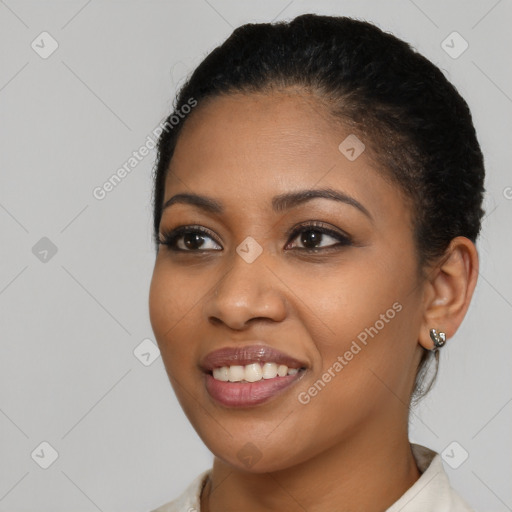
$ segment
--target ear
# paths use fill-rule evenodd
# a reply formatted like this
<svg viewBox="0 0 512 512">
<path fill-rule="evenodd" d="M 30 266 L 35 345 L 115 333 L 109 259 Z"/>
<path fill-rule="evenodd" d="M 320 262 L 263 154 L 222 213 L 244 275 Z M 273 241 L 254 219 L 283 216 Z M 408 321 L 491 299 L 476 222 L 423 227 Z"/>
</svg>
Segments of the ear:
<svg viewBox="0 0 512 512">
<path fill-rule="evenodd" d="M 418 339 L 421 346 L 428 350 L 434 349 L 434 344 L 430 337 L 430 329 L 433 328 L 446 334 L 447 340 L 455 334 L 461 323 L 468 309 L 477 281 L 479 265 L 478 254 L 474 243 L 466 237 L 459 236 L 453 239 L 439 263 L 430 270 L 425 287 L 423 319 Z"/>
</svg>

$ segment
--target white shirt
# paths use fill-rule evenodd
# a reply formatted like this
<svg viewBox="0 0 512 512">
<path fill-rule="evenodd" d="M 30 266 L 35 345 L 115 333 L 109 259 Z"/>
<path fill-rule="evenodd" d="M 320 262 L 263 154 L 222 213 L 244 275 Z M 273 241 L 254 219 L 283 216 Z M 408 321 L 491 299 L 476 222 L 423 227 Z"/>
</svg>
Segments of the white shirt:
<svg viewBox="0 0 512 512">
<path fill-rule="evenodd" d="M 384 512 L 475 512 L 456 492 L 450 485 L 448 477 L 444 469 L 440 455 L 425 447 L 415 444 L 411 444 L 412 452 L 422 476 L 389 508 Z M 200 512 L 200 496 L 202 489 L 211 470 L 209 469 L 197 476 L 183 493 L 176 499 L 150 512 Z"/>
</svg>

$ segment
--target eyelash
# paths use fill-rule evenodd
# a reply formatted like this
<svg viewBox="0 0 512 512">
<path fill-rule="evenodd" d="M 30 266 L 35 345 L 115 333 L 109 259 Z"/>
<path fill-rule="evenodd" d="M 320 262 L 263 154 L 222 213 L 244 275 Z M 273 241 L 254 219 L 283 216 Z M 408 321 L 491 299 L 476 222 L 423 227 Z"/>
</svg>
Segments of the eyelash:
<svg viewBox="0 0 512 512">
<path fill-rule="evenodd" d="M 287 245 L 296 238 L 299 234 L 310 231 L 313 231 L 330 236 L 339 240 L 339 242 L 324 248 L 294 248 L 291 250 L 297 250 L 312 254 L 327 251 L 338 250 L 342 247 L 352 245 L 351 237 L 326 227 L 321 222 L 313 221 L 297 226 L 288 236 L 288 240 Z M 176 245 L 177 240 L 185 234 L 198 234 L 205 235 L 214 240 L 216 244 L 221 245 L 215 238 L 211 231 L 201 226 L 182 226 L 170 231 L 163 231 L 159 239 L 159 244 L 168 246 L 169 250 L 176 252 L 188 253 L 214 252 L 213 251 L 219 252 L 219 250 L 211 250 L 197 249 L 193 250 L 177 248 Z"/>
</svg>

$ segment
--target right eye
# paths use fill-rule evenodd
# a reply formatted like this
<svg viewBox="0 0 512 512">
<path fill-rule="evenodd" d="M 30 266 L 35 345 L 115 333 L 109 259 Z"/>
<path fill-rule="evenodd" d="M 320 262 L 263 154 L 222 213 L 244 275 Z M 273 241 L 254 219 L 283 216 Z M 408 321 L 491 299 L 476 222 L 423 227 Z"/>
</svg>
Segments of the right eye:
<svg viewBox="0 0 512 512">
<path fill-rule="evenodd" d="M 167 246 L 171 251 L 194 252 L 210 251 L 214 250 L 217 251 L 220 249 L 210 248 L 203 249 L 205 239 L 213 240 L 218 245 L 212 233 L 207 229 L 201 226 L 182 226 L 171 231 L 162 231 L 159 238 L 159 244 Z"/>
</svg>

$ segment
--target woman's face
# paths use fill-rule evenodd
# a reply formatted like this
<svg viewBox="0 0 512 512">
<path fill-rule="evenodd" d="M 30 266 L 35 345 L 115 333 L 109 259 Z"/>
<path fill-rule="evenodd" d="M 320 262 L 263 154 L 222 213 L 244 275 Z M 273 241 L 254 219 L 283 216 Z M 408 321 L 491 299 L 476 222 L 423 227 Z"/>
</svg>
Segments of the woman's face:
<svg viewBox="0 0 512 512">
<path fill-rule="evenodd" d="M 370 162 L 368 151 L 351 138 L 338 147 L 352 133 L 331 122 L 320 104 L 302 94 L 281 92 L 272 94 L 230 95 L 211 100 L 189 115 L 178 142 L 166 182 L 164 204 L 178 194 L 198 195 L 216 203 L 218 208 L 200 206 L 198 202 L 179 200 L 164 209 L 159 232 L 169 233 L 181 226 L 203 227 L 208 232 L 180 234 L 171 246 L 161 245 L 156 259 L 149 300 L 151 322 L 169 378 L 187 417 L 210 450 L 227 464 L 257 473 L 288 468 L 328 450 L 345 449 L 358 439 L 374 439 L 379 442 L 393 429 L 406 428 L 408 404 L 421 351 L 417 341 L 422 315 L 422 287 L 417 278 L 417 261 L 412 232 L 411 214 L 398 188 L 386 181 Z M 274 377 L 277 366 L 261 366 L 267 378 L 262 379 L 257 367 L 237 368 L 246 364 L 282 363 L 278 356 L 264 351 L 235 351 L 257 345 L 277 350 L 294 359 L 288 366 L 305 368 L 294 375 Z M 298 201 L 282 199 L 287 195 L 318 189 L 337 191 L 342 200 L 315 197 Z M 222 356 L 207 361 L 208 353 L 225 348 L 231 349 Z M 213 378 L 211 367 L 231 366 L 231 370 L 218 370 Z M 244 379 L 240 382 L 223 382 L 224 378 Z"/>
</svg>

